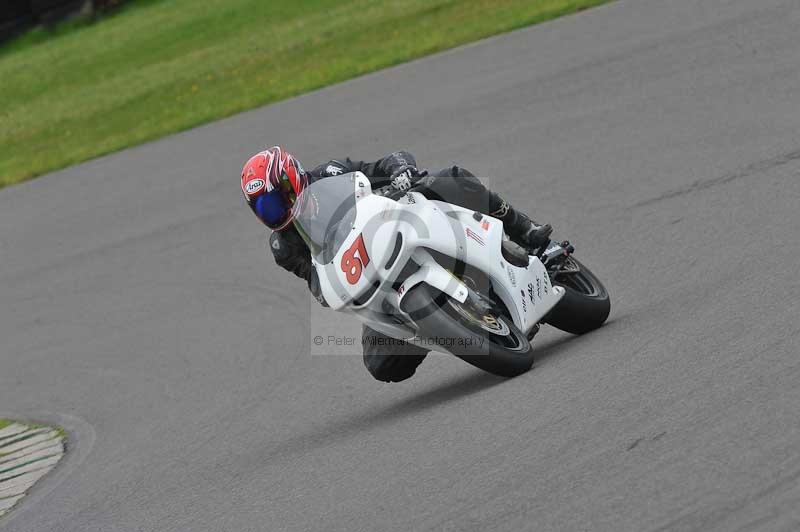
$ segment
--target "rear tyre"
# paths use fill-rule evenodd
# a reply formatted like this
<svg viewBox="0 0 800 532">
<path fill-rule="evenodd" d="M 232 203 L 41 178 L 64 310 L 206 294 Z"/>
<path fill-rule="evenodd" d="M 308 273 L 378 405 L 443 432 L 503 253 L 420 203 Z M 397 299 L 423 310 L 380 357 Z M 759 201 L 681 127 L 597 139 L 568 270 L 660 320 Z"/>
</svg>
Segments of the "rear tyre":
<svg viewBox="0 0 800 532">
<path fill-rule="evenodd" d="M 611 306 L 609 294 L 598 278 L 585 266 L 572 256 L 565 261 L 563 270 L 554 277 L 552 284 L 564 288 L 566 293 L 555 307 L 546 317 L 545 322 L 561 330 L 574 334 L 583 334 L 598 328 L 605 322 L 609 315 Z"/>
<path fill-rule="evenodd" d="M 471 304 L 469 300 L 462 304 L 429 285 L 423 283 L 411 289 L 403 300 L 403 309 L 410 314 L 418 328 L 418 337 L 434 340 L 429 347 L 447 351 L 476 367 L 493 374 L 505 377 L 513 377 L 528 371 L 533 363 L 533 351 L 527 337 L 505 316 L 496 314 L 477 305 Z"/>
</svg>

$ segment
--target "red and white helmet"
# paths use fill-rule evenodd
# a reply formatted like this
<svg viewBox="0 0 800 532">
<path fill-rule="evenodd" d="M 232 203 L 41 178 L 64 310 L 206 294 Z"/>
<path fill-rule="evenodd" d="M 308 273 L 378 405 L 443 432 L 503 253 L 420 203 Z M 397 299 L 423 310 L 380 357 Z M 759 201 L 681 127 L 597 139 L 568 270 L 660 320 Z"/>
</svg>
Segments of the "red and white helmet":
<svg viewBox="0 0 800 532">
<path fill-rule="evenodd" d="M 278 231 L 282 230 L 291 224 L 296 214 L 296 200 L 308 183 L 308 176 L 299 162 L 290 154 L 278 146 L 273 146 L 251 157 L 244 165 L 241 176 L 242 191 L 248 204 L 259 219 L 269 228 Z"/>
</svg>

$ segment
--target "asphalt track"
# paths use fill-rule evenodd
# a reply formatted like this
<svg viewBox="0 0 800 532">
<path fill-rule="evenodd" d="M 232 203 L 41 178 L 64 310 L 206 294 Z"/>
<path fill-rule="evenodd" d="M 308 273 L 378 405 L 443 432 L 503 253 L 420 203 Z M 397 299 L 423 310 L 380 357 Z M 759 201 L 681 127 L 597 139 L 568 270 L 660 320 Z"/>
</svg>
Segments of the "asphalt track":
<svg viewBox="0 0 800 532">
<path fill-rule="evenodd" d="M 800 250 L 800 5 L 796 0 L 627 0 L 404 65 L 107 157 L 0 191 L 0 408 L 7 414 L 61 422 L 70 430 L 71 452 L 58 471 L 0 525 L 9 531 L 428 530 L 800 530 L 800 376 L 797 266 Z M 536 339 L 540 357 L 533 371 L 510 381 L 494 378 L 446 355 L 429 357 L 412 380 L 389 386 L 370 379 L 354 347 L 340 348 L 354 356 L 310 356 L 309 330 L 354 334 L 356 326 L 339 315 L 314 313 L 303 284 L 281 271 L 265 256 L 264 233 L 241 201 L 237 172 L 247 154 L 267 142 L 290 146 L 308 164 L 333 156 L 373 157 L 404 146 L 430 167 L 458 163 L 492 178 L 493 185 L 575 242 L 580 256 L 605 280 L 614 300 L 609 325 L 583 338 L 548 330 Z"/>
</svg>

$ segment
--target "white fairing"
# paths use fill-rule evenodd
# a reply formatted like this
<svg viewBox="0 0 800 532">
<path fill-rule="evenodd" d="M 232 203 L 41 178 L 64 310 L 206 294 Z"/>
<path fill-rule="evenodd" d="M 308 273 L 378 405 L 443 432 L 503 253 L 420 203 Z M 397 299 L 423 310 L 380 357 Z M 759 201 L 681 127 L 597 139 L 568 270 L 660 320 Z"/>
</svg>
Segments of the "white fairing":
<svg viewBox="0 0 800 532">
<path fill-rule="evenodd" d="M 461 261 L 482 271 L 491 280 L 494 291 L 508 309 L 516 326 L 525 333 L 529 332 L 561 298 L 564 292 L 562 288 L 552 286 L 545 268 L 537 257 L 531 256 L 527 267 L 516 267 L 503 258 L 500 247 L 504 237 L 502 222 L 489 216 L 474 216 L 475 212 L 447 203 L 429 200 L 414 191 L 396 201 L 373 193 L 368 179 L 359 172 L 351 174 L 356 200 L 356 216 L 349 233 L 331 261 L 323 265 L 314 260 L 319 277 L 323 296 L 332 309 L 351 312 L 374 329 L 397 338 L 409 338 L 415 335 L 413 327 L 391 316 L 406 316 L 401 309 L 401 300 L 415 284 L 425 282 L 463 303 L 468 296 L 469 288 L 436 262 L 427 250 L 433 250 Z M 420 268 L 404 279 L 398 277 L 406 265 L 412 259 Z M 398 233 L 403 242 L 398 246 Z"/>
</svg>

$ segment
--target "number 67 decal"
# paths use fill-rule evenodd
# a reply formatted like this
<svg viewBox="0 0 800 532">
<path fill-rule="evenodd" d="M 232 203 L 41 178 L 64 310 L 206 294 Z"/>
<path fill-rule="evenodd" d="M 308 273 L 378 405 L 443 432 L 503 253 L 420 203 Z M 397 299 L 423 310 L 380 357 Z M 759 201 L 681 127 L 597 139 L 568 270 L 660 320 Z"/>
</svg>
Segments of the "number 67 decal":
<svg viewBox="0 0 800 532">
<path fill-rule="evenodd" d="M 370 261 L 363 239 L 363 235 L 359 235 L 350 247 L 345 252 L 342 257 L 341 264 L 341 270 L 345 273 L 348 284 L 355 285 L 359 280 L 364 266 L 368 265 Z"/>
</svg>

